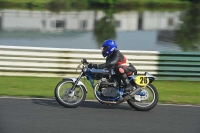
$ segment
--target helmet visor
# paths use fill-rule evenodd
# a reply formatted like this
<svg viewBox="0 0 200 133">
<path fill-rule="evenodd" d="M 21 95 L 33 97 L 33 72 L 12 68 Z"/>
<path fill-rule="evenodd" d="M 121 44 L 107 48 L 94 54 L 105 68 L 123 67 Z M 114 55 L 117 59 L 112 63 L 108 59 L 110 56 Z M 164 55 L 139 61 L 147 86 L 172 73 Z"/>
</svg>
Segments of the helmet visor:
<svg viewBox="0 0 200 133">
<path fill-rule="evenodd" d="M 105 53 L 107 52 L 110 47 L 111 46 L 106 46 L 108 47 L 101 47 L 102 52 Z"/>
</svg>

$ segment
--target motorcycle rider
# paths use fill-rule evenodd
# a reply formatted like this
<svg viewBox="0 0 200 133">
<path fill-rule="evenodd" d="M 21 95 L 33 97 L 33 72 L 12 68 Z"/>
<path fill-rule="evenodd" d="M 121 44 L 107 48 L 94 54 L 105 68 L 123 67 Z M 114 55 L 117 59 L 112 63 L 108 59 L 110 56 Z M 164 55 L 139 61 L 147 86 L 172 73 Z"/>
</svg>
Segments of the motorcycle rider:
<svg viewBox="0 0 200 133">
<path fill-rule="evenodd" d="M 102 53 L 103 57 L 106 57 L 106 63 L 100 64 L 95 64 L 91 63 L 87 66 L 90 68 L 97 68 L 101 69 L 105 68 L 109 69 L 114 68 L 115 73 L 120 77 L 125 85 L 126 85 L 125 92 L 129 92 L 133 90 L 134 90 L 133 86 L 131 85 L 129 80 L 128 77 L 129 76 L 133 74 L 136 75 L 137 73 L 137 71 L 135 67 L 130 63 L 129 63 L 127 58 L 117 49 L 117 45 L 115 41 L 111 39 L 107 39 L 109 40 L 105 40 L 102 44 Z"/>
</svg>

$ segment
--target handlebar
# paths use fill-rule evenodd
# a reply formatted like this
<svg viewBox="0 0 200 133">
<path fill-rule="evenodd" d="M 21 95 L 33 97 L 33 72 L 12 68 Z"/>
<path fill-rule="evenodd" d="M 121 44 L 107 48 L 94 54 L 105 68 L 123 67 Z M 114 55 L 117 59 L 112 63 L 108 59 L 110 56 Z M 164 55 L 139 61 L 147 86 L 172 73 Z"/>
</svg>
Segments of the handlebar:
<svg viewBox="0 0 200 133">
<path fill-rule="evenodd" d="M 82 59 L 82 61 L 80 61 L 84 64 L 89 64 L 86 59 Z"/>
<path fill-rule="evenodd" d="M 88 65 L 90 63 L 86 61 L 88 60 L 87 59 L 83 59 L 81 60 L 82 64 L 84 64 Z M 109 69 L 105 69 L 104 67 L 104 70 L 106 70 L 110 71 L 111 74 L 115 74 L 114 69 L 113 68 Z"/>
<path fill-rule="evenodd" d="M 89 61 L 88 63 L 86 59 L 82 59 L 80 64 L 78 66 L 76 70 L 76 72 L 78 68 L 83 69 L 81 70 L 85 72 L 88 68 Z M 103 70 L 109 71 L 110 75 L 114 75 L 115 73 L 114 69 L 113 68 L 109 69 L 104 68 Z M 83 65 L 83 67 L 82 68 L 79 66 Z"/>
</svg>

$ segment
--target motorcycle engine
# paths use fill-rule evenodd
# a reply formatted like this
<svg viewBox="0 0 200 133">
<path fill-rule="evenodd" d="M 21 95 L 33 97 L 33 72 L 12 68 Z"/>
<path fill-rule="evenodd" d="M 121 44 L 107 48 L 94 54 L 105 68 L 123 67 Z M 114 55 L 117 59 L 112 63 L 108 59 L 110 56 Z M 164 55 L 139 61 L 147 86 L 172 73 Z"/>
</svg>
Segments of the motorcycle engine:
<svg viewBox="0 0 200 133">
<path fill-rule="evenodd" d="M 103 79 L 99 80 L 99 87 L 98 91 L 102 94 L 100 95 L 106 98 L 114 98 L 118 96 L 118 90 L 116 89 L 117 85 L 117 82 L 115 81 L 109 81 L 109 80 L 105 78 L 101 78 Z"/>
</svg>

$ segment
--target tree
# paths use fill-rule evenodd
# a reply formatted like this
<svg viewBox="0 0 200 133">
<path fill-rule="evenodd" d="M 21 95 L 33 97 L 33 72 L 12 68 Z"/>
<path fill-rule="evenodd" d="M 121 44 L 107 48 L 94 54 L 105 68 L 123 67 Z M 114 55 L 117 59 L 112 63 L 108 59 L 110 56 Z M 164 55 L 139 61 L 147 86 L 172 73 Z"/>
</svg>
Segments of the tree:
<svg viewBox="0 0 200 133">
<path fill-rule="evenodd" d="M 178 45 L 185 51 L 196 50 L 194 51 L 199 50 L 200 46 L 200 8 L 198 7 L 192 7 L 182 15 L 180 19 L 183 23 L 180 26 L 180 30 L 177 31 L 175 36 L 175 40 Z"/>
<path fill-rule="evenodd" d="M 106 11 L 105 12 L 105 16 L 99 20 L 100 21 L 95 20 L 94 33 L 94 37 L 97 42 L 98 46 L 100 47 L 103 41 L 107 39 L 115 39 L 116 37 L 115 22 L 114 18 L 113 17 L 113 11 L 114 10 L 110 9 Z"/>
</svg>

